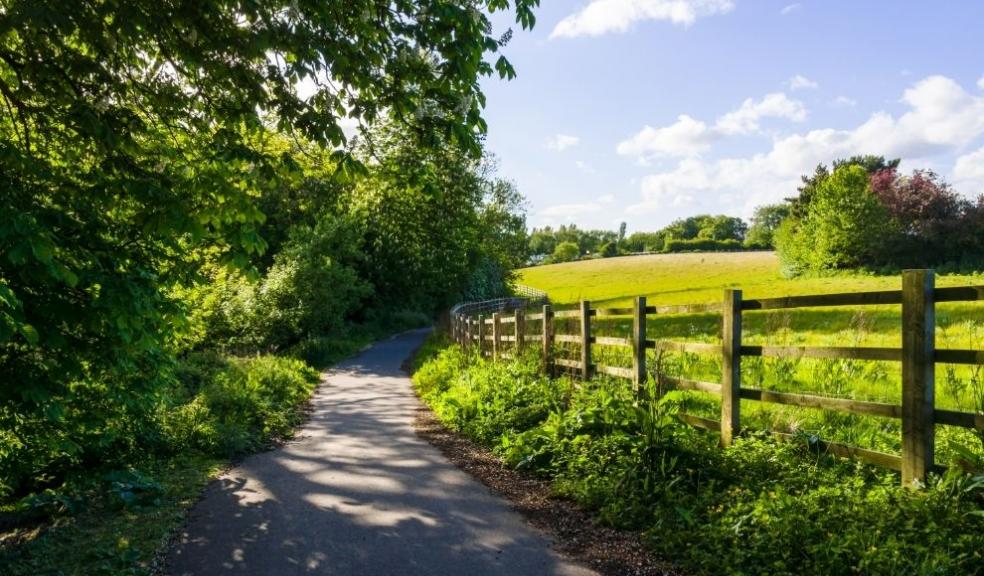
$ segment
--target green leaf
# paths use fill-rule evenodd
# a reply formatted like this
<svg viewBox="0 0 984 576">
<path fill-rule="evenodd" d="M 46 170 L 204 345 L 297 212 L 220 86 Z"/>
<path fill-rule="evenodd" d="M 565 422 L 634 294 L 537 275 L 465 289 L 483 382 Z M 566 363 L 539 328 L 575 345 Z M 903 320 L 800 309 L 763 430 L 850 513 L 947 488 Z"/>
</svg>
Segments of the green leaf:
<svg viewBox="0 0 984 576">
<path fill-rule="evenodd" d="M 39 341 L 39 335 L 36 329 L 32 325 L 28 324 L 22 324 L 19 328 L 22 335 L 27 341 L 30 345 L 36 345 Z"/>
</svg>

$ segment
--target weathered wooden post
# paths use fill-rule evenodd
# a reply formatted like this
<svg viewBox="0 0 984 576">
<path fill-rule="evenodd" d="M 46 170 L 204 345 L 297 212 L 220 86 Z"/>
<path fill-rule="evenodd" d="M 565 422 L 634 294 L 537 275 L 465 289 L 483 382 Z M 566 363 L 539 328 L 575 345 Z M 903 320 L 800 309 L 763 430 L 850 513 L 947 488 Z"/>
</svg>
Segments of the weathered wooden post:
<svg viewBox="0 0 984 576">
<path fill-rule="evenodd" d="M 633 387 L 636 394 L 639 394 L 646 381 L 646 306 L 647 302 L 645 297 L 637 297 L 634 303 L 632 332 L 631 336 L 633 351 L 633 363 L 632 367 Z"/>
<path fill-rule="evenodd" d="M 742 319 L 741 305 L 742 301 L 742 291 L 737 289 L 725 289 L 722 313 L 722 364 L 720 437 L 722 446 L 729 446 L 740 430 L 741 347 Z"/>
<path fill-rule="evenodd" d="M 934 464 L 935 434 L 934 418 L 935 402 L 935 308 L 934 297 L 935 279 L 933 270 L 904 270 L 902 278 L 902 482 L 904 486 L 918 486 L 925 482 L 926 476 Z"/>
<path fill-rule="evenodd" d="M 552 349 L 553 343 L 553 314 L 551 305 L 545 303 L 542 307 L 543 318 L 542 321 L 542 352 L 545 371 L 548 377 L 553 377 Z"/>
<path fill-rule="evenodd" d="M 515 352 L 517 356 L 522 352 L 525 344 L 525 316 L 522 308 L 517 308 L 514 313 Z"/>
<path fill-rule="evenodd" d="M 580 306 L 581 334 L 581 373 L 582 379 L 586 381 L 590 379 L 591 373 L 591 348 L 590 305 L 589 301 L 581 301 Z"/>
<path fill-rule="evenodd" d="M 493 313 L 492 336 L 493 340 L 492 353 L 493 360 L 497 360 L 502 350 L 501 343 L 501 316 L 499 312 Z"/>
<path fill-rule="evenodd" d="M 480 314 L 478 316 L 478 327 L 477 331 L 478 339 L 478 345 L 477 349 L 478 351 L 479 357 L 483 357 L 485 348 L 485 320 L 484 315 Z"/>
</svg>

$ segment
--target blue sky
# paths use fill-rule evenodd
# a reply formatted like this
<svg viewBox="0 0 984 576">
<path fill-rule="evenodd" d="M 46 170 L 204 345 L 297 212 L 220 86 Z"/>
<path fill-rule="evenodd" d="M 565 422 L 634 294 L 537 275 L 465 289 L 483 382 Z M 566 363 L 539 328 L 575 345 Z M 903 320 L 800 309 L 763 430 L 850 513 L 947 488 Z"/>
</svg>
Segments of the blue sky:
<svg viewBox="0 0 984 576">
<path fill-rule="evenodd" d="M 519 74 L 512 82 L 488 79 L 483 85 L 487 95 L 488 147 L 500 160 L 499 175 L 515 181 L 529 201 L 529 225 L 573 223 L 586 227 L 613 228 L 625 220 L 630 230 L 655 230 L 677 218 L 698 213 L 723 213 L 748 217 L 755 206 L 795 194 L 800 174 L 811 172 L 815 164 L 863 152 L 903 158 L 903 169 L 930 168 L 942 174 L 964 195 L 984 193 L 984 2 L 976 0 L 935 2 L 803 0 L 799 2 L 762 0 L 543 0 L 533 32 L 516 30 L 505 52 Z M 493 20 L 500 33 L 512 24 L 498 14 Z"/>
</svg>

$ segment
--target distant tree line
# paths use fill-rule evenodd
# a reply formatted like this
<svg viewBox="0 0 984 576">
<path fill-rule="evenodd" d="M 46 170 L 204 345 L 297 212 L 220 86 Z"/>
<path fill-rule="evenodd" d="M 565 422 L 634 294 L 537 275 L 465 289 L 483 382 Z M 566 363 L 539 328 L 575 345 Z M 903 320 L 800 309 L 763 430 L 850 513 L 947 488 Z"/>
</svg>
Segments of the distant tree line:
<svg viewBox="0 0 984 576">
<path fill-rule="evenodd" d="M 786 275 L 844 269 L 895 270 L 905 267 L 934 267 L 940 269 L 978 269 L 984 266 L 984 195 L 970 199 L 959 194 L 933 170 L 915 170 L 907 175 L 899 172 L 900 160 L 871 155 L 835 160 L 830 168 L 820 163 L 812 175 L 804 175 L 797 195 L 778 203 L 757 207 L 749 221 L 726 215 L 698 215 L 677 220 L 656 232 L 636 232 L 626 235 L 624 222 L 618 231 L 583 230 L 574 225 L 533 229 L 529 237 L 529 256 L 534 263 L 566 262 L 579 259 L 642 253 L 667 253 L 691 251 L 728 251 L 748 249 L 776 249 Z"/>
<path fill-rule="evenodd" d="M 588 257 L 608 257 L 637 253 L 705 251 L 729 251 L 747 249 L 771 249 L 773 233 L 789 210 L 783 206 L 768 206 L 758 209 L 749 224 L 737 217 L 722 215 L 699 215 L 680 219 L 655 232 L 636 232 L 626 236 L 626 226 L 623 222 L 618 231 L 580 229 L 575 225 L 563 225 L 555 229 L 549 226 L 538 229 L 534 228 L 529 236 L 529 255 L 534 262 L 566 262 Z"/>
</svg>

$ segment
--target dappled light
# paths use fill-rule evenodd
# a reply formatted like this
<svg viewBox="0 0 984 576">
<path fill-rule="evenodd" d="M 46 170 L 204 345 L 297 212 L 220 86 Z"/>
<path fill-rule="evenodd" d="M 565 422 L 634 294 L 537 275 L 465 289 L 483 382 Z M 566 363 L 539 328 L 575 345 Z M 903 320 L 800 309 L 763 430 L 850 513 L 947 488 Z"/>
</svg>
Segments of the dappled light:
<svg viewBox="0 0 984 576">
<path fill-rule="evenodd" d="M 454 565 L 456 573 L 588 575 L 592 573 L 557 557 L 547 540 L 524 525 L 520 518 L 416 435 L 410 424 L 418 404 L 399 365 L 427 334 L 417 331 L 378 344 L 329 372 L 311 401 L 311 415 L 294 440 L 278 450 L 249 457 L 210 486 L 201 502 L 194 508 L 169 562 L 169 573 L 175 576 L 198 574 L 437 574 Z"/>
</svg>

